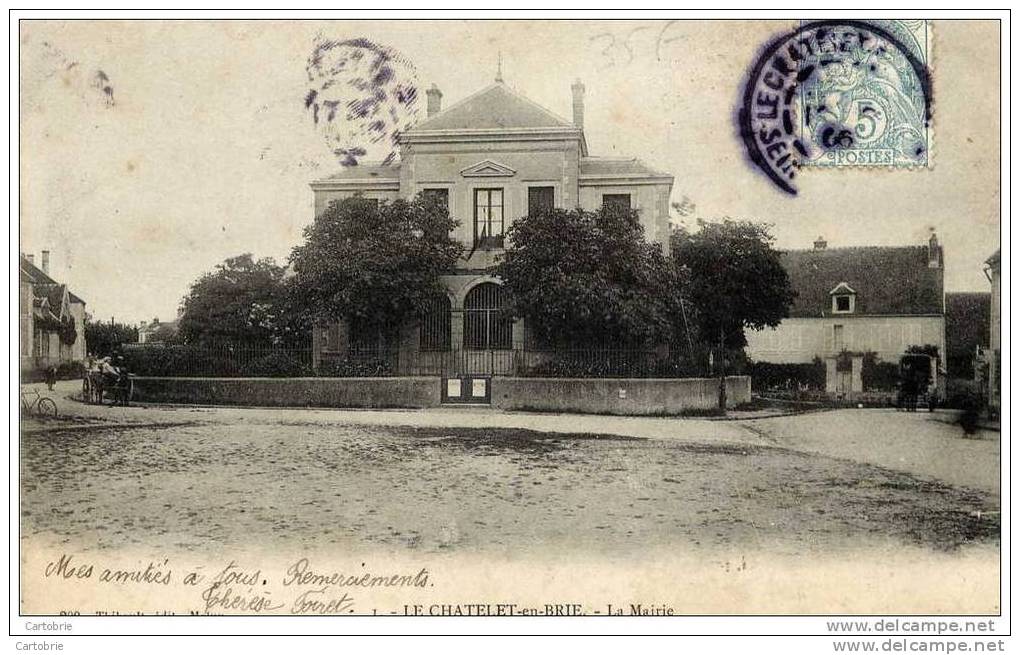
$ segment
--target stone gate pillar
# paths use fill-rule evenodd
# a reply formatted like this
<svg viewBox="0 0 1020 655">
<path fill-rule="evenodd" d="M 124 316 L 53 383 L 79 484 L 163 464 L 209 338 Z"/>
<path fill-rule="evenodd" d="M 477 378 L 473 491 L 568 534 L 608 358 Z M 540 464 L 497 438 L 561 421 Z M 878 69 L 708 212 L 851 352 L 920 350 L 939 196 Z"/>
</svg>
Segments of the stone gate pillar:
<svg viewBox="0 0 1020 655">
<path fill-rule="evenodd" d="M 835 393 L 837 390 L 837 361 L 835 357 L 825 359 L 826 373 L 826 384 L 825 389 L 827 393 Z"/>
<path fill-rule="evenodd" d="M 863 392 L 863 383 L 862 378 L 863 360 L 863 356 L 853 356 L 851 359 L 851 391 L 855 393 Z"/>
<path fill-rule="evenodd" d="M 463 331 L 464 321 L 464 314 L 463 310 L 457 309 L 451 310 L 451 324 L 450 328 L 451 348 L 454 351 L 459 351 L 464 349 L 464 335 Z"/>
</svg>

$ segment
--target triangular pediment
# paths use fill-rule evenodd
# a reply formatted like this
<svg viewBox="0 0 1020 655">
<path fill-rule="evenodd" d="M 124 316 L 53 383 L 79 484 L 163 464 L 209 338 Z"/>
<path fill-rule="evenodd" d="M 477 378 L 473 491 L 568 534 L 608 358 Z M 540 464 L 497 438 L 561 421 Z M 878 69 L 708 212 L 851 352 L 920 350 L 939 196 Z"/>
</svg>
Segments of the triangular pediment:
<svg viewBox="0 0 1020 655">
<path fill-rule="evenodd" d="M 461 175 L 465 177 L 511 177 L 517 174 L 515 170 L 507 166 L 491 160 L 484 160 L 460 171 Z"/>
<path fill-rule="evenodd" d="M 851 294 L 856 294 L 856 291 L 850 287 L 847 283 L 842 282 L 830 291 L 830 295 Z"/>
</svg>

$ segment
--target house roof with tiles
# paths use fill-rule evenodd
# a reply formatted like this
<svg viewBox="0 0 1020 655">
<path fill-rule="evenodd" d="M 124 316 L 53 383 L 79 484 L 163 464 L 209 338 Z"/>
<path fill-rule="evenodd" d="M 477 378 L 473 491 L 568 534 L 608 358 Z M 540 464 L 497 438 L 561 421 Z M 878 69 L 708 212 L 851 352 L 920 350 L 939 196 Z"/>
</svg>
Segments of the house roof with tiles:
<svg viewBox="0 0 1020 655">
<path fill-rule="evenodd" d="M 941 247 L 936 245 L 938 266 L 931 266 L 930 246 L 821 248 L 809 250 L 789 250 L 781 253 L 781 260 L 797 295 L 790 313 L 790 317 L 832 317 L 832 294 L 842 284 L 851 288 L 855 296 L 853 315 L 940 315 L 944 313 L 943 275 Z"/>
</svg>

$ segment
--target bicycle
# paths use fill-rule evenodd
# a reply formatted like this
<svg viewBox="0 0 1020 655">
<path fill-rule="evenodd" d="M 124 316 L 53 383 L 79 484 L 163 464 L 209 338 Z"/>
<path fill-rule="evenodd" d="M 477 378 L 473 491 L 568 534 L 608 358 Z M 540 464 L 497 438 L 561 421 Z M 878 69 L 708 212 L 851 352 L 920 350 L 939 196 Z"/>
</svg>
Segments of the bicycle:
<svg viewBox="0 0 1020 655">
<path fill-rule="evenodd" d="M 56 417 L 58 413 L 57 407 L 55 401 L 50 398 L 41 396 L 37 390 L 25 391 L 27 390 L 21 390 L 21 407 L 24 414 L 43 417 Z"/>
</svg>

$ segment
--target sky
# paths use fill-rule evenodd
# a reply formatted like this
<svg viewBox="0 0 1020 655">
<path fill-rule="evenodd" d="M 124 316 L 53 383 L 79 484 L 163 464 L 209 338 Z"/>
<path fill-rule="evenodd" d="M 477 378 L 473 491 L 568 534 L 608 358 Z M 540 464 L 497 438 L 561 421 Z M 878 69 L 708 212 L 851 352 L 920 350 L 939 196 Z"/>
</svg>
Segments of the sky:
<svg viewBox="0 0 1020 655">
<path fill-rule="evenodd" d="M 51 274 L 84 299 L 96 319 L 130 322 L 172 319 L 191 282 L 226 258 L 247 252 L 283 262 L 313 218 L 312 181 L 338 171 L 340 163 L 304 103 L 309 87 L 306 64 L 318 40 L 364 38 L 400 53 L 421 90 L 437 84 L 446 107 L 492 83 L 500 58 L 506 84 L 562 117 L 571 117 L 571 83 L 578 78 L 586 85 L 585 135 L 591 155 L 634 156 L 675 176 L 673 200 L 695 205 L 694 216 L 710 219 L 729 217 L 769 222 L 780 248 L 806 248 L 821 235 L 831 246 L 924 244 L 933 227 L 945 247 L 946 291 L 989 290 L 981 264 L 999 245 L 999 28 L 996 22 L 935 22 L 932 71 L 934 88 L 933 167 L 922 170 L 814 170 L 801 175 L 797 197 L 778 191 L 747 159 L 734 120 L 746 76 L 761 47 L 793 26 L 790 21 L 639 21 L 388 22 L 22 21 L 20 36 L 20 251 L 51 251 Z"/>
</svg>

